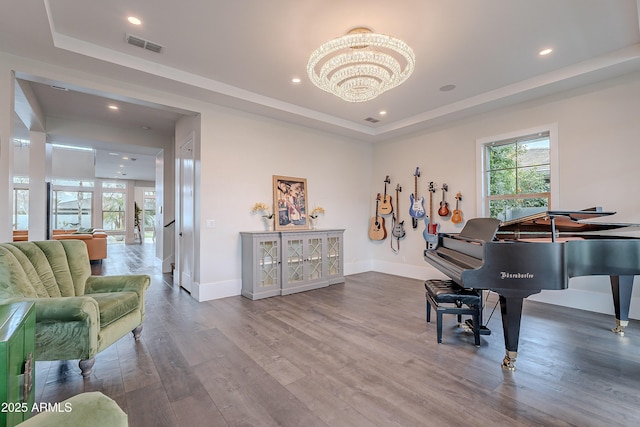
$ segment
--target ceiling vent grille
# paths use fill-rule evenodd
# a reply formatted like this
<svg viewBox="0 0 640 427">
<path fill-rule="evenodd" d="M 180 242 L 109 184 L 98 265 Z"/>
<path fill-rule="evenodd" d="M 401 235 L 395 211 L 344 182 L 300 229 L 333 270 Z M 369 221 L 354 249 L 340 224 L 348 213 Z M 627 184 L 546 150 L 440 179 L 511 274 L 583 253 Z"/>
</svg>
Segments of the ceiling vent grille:
<svg viewBox="0 0 640 427">
<path fill-rule="evenodd" d="M 153 42 L 140 38 L 130 34 L 126 34 L 125 39 L 128 44 L 135 46 L 157 53 L 161 53 L 163 46 Z"/>
<path fill-rule="evenodd" d="M 377 123 L 381 120 L 371 117 L 367 117 L 369 118 L 365 118 L 364 120 L 372 123 Z"/>
</svg>

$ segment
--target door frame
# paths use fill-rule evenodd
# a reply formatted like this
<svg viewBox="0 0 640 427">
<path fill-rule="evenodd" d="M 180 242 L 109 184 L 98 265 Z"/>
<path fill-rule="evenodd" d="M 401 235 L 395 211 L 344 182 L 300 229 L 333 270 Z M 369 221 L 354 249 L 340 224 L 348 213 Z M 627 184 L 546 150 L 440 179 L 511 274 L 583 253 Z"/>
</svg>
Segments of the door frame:
<svg viewBox="0 0 640 427">
<path fill-rule="evenodd" d="M 180 145 L 179 149 L 178 174 L 178 185 L 176 189 L 178 204 L 178 220 L 176 230 L 176 268 L 174 276 L 174 284 L 181 287 L 191 294 L 194 280 L 195 258 L 195 199 L 196 195 L 195 188 L 195 135 L 192 131 L 183 141 Z M 186 160 L 191 160 L 190 177 L 192 193 L 190 211 L 185 205 L 183 188 L 185 181 L 185 169 L 184 164 Z M 191 241 L 189 247 L 185 249 L 185 243 L 183 237 L 185 230 L 185 219 L 189 218 L 186 224 L 191 224 Z M 186 259 L 191 258 L 187 269 L 185 269 Z M 191 257 L 188 257 L 187 251 L 191 251 Z M 189 154 L 185 157 L 185 149 Z M 185 276 L 185 271 L 190 274 Z"/>
</svg>

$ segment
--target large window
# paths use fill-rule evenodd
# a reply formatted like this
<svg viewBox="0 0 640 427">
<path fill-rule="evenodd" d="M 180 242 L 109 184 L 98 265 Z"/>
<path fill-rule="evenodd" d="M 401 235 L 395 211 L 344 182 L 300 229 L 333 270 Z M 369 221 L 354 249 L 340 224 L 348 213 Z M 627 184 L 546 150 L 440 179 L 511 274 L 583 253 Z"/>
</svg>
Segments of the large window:
<svg viewBox="0 0 640 427">
<path fill-rule="evenodd" d="M 102 223 L 103 229 L 110 231 L 123 231 L 125 230 L 126 184 L 124 183 L 108 182 L 104 182 L 102 186 Z"/>
<path fill-rule="evenodd" d="M 13 193 L 13 203 L 12 218 L 13 230 L 27 230 L 29 225 L 29 192 L 28 188 L 29 182 L 29 177 L 19 177 L 15 176 L 13 180 L 14 184 Z"/>
<path fill-rule="evenodd" d="M 87 228 L 92 227 L 92 205 L 94 181 L 89 181 L 66 179 L 54 179 L 52 183 L 54 187 L 53 194 L 53 202 L 52 206 L 53 224 L 53 229 L 76 229 L 80 227 Z"/>
<path fill-rule="evenodd" d="M 529 133 L 523 133 L 519 136 L 502 139 L 484 140 L 480 143 L 482 170 L 483 215 L 504 220 L 509 220 L 541 211 L 551 209 L 553 188 L 557 188 L 557 183 L 553 183 L 555 176 L 552 172 L 556 150 L 553 143 L 552 131 L 547 129 Z"/>
</svg>

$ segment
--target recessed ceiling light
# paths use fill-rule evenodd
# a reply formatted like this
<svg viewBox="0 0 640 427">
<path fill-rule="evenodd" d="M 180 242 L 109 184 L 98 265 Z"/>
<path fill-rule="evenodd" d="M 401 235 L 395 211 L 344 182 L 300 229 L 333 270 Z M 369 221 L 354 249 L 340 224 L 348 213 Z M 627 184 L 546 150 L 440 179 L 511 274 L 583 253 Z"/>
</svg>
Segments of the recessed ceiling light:
<svg viewBox="0 0 640 427">
<path fill-rule="evenodd" d="M 124 165 L 120 164 L 122 165 L 119 165 L 120 168 L 124 168 Z"/>
<path fill-rule="evenodd" d="M 291 82 L 295 84 L 297 84 L 301 83 L 301 79 L 297 77 L 295 77 L 291 79 Z"/>
<path fill-rule="evenodd" d="M 108 108 L 112 110 L 118 110 L 119 108 L 118 106 L 114 105 L 109 105 Z"/>
<path fill-rule="evenodd" d="M 386 115 L 387 113 L 387 111 L 383 110 L 382 109 L 379 113 L 379 115 Z"/>
<path fill-rule="evenodd" d="M 452 84 L 448 84 L 448 85 L 441 86 L 439 90 L 443 92 L 446 92 L 454 90 L 456 87 L 456 85 Z"/>
<path fill-rule="evenodd" d="M 111 152 L 108 154 L 114 156 L 119 156 L 119 153 Z"/>
<path fill-rule="evenodd" d="M 548 55 L 553 52 L 553 49 L 549 48 L 545 48 L 539 52 L 539 55 L 542 56 Z"/>
<path fill-rule="evenodd" d="M 129 160 L 129 157 L 125 156 L 121 158 L 124 160 Z"/>
<path fill-rule="evenodd" d="M 131 16 L 126 19 L 132 24 L 135 25 L 141 25 L 141 20 L 136 17 Z"/>
</svg>

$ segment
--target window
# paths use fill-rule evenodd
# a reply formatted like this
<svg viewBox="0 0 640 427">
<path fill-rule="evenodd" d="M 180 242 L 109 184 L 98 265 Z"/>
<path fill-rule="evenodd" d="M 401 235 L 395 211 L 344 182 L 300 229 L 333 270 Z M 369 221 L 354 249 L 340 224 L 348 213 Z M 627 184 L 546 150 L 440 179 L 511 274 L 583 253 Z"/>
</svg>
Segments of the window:
<svg viewBox="0 0 640 427">
<path fill-rule="evenodd" d="M 481 216 L 488 216 L 502 220 L 509 220 L 549 209 L 554 205 L 553 200 L 557 199 L 557 180 L 553 170 L 556 163 L 555 132 L 555 128 L 546 127 L 540 130 L 523 131 L 517 136 L 507 136 L 482 139 L 478 144 L 481 167 L 482 199 Z"/>
<path fill-rule="evenodd" d="M 94 181 L 88 180 L 83 180 L 63 178 L 55 178 L 52 180 L 52 184 L 57 187 L 94 187 Z"/>
<path fill-rule="evenodd" d="M 124 232 L 126 227 L 125 219 L 126 203 L 126 194 L 127 184 L 124 182 L 106 181 L 102 183 L 102 226 L 104 230 L 111 231 Z"/>
<path fill-rule="evenodd" d="M 29 214 L 29 192 L 28 188 L 29 182 L 29 177 L 14 176 L 13 181 L 14 185 L 13 192 L 13 203 L 12 218 L 13 230 L 28 230 Z"/>
<path fill-rule="evenodd" d="M 103 191 L 102 196 L 102 201 L 103 229 L 111 231 L 125 231 L 125 208 L 126 198 L 124 192 L 111 192 Z"/>
<path fill-rule="evenodd" d="M 53 187 L 52 220 L 53 229 L 76 229 L 80 227 L 87 228 L 92 227 L 92 212 L 93 190 L 94 182 L 87 180 L 53 178 L 52 183 Z"/>
<path fill-rule="evenodd" d="M 92 203 L 93 193 L 90 191 L 77 191 L 53 190 L 53 229 L 76 229 L 80 227 L 89 228 L 92 226 Z"/>
<path fill-rule="evenodd" d="M 143 231 L 145 238 L 148 237 L 155 238 L 155 223 L 156 201 L 156 192 L 151 190 L 145 190 L 143 198 L 143 215 L 144 231 Z"/>
<path fill-rule="evenodd" d="M 29 189 L 13 189 L 13 230 L 28 230 L 29 214 Z"/>
</svg>

